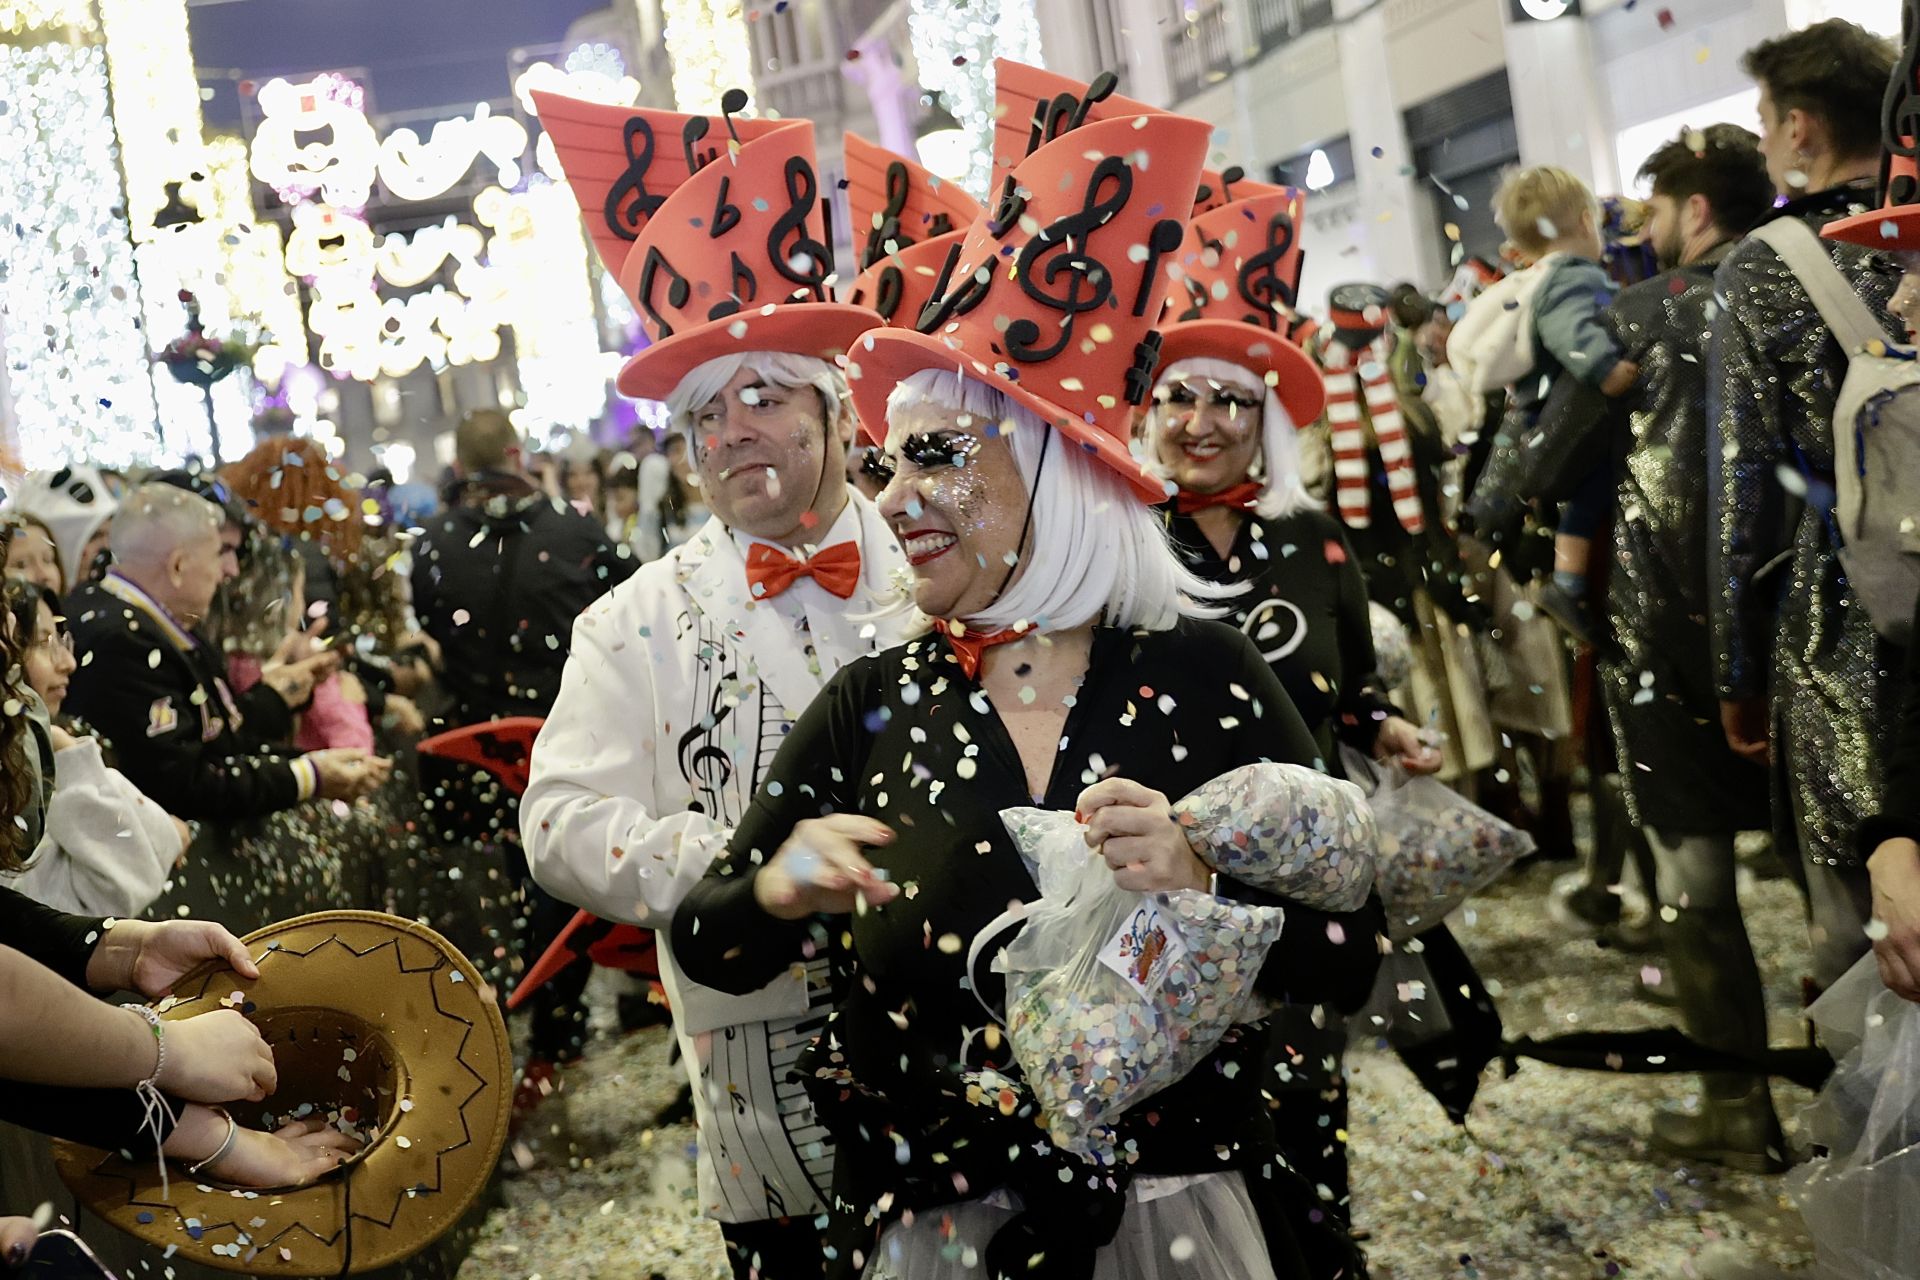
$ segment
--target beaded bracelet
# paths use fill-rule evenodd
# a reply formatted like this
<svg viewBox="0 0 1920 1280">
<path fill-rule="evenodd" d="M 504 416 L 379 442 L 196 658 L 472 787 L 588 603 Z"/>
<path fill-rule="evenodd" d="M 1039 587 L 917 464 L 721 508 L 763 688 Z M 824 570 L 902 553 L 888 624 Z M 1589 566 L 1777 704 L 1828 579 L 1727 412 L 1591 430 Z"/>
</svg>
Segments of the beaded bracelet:
<svg viewBox="0 0 1920 1280">
<path fill-rule="evenodd" d="M 166 1062 L 167 1050 L 163 1022 L 154 1010 L 144 1005 L 130 1005 L 132 1009 L 150 1025 L 157 1044 L 157 1053 L 155 1065 L 148 1079 L 139 1088 L 156 1088 Z"/>
</svg>

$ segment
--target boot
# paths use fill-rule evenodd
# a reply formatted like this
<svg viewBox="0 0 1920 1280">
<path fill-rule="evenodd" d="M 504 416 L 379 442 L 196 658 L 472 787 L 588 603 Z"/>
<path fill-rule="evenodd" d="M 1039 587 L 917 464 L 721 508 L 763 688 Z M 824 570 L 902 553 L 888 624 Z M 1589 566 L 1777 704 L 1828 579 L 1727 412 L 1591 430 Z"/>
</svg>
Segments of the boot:
<svg viewBox="0 0 1920 1280">
<path fill-rule="evenodd" d="M 1739 909 L 1686 908 L 1661 929 L 1669 966 L 1687 1032 L 1701 1044 L 1725 1050 L 1750 1052 L 1764 1049 L 1768 1042 L 1765 1004 L 1757 967 Z M 1673 1156 L 1719 1164 L 1747 1173 L 1776 1173 L 1785 1170 L 1787 1149 L 1765 1077 L 1740 1073 L 1704 1073 L 1701 1079 L 1704 1098 L 1697 1114 L 1663 1106 L 1653 1116 L 1650 1136 L 1653 1147 Z"/>
<path fill-rule="evenodd" d="M 1676 1107 L 1658 1107 L 1652 1119 L 1650 1138 L 1653 1146 L 1666 1154 L 1695 1161 L 1704 1161 L 1749 1174 L 1777 1174 L 1787 1169 L 1786 1145 L 1765 1079 L 1728 1073 L 1708 1073 L 1702 1077 L 1706 1092 L 1698 1112 L 1688 1112 Z"/>
</svg>

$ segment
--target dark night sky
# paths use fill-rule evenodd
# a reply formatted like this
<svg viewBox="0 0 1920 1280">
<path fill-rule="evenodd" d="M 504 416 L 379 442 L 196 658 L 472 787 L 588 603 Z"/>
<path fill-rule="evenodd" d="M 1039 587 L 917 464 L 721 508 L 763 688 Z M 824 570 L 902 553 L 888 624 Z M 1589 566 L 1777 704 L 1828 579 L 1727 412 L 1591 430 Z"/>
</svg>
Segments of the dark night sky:
<svg viewBox="0 0 1920 1280">
<path fill-rule="evenodd" d="M 334 69 L 368 68 L 372 110 L 382 114 L 451 106 L 463 112 L 479 101 L 509 94 L 509 52 L 515 48 L 560 43 L 572 21 L 606 6 L 607 0 L 198 0 L 189 11 L 193 54 L 203 72 L 235 71 L 257 79 Z M 216 128 L 236 128 L 241 115 L 234 83 L 209 74 L 204 81 L 216 94 L 205 106 L 209 124 Z"/>
</svg>

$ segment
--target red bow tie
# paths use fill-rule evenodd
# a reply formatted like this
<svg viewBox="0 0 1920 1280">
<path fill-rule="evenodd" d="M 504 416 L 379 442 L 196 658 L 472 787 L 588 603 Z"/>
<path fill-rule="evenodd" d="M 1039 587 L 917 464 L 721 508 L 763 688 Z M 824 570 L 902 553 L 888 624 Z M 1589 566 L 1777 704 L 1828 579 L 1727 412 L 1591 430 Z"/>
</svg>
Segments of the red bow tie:
<svg viewBox="0 0 1920 1280">
<path fill-rule="evenodd" d="M 1240 510 L 1250 509 L 1263 490 L 1262 483 L 1248 481 L 1210 494 L 1181 489 L 1176 494 L 1176 505 L 1179 513 L 1189 515 L 1209 507 L 1225 506 Z"/>
<path fill-rule="evenodd" d="M 966 628 L 964 624 L 943 619 L 934 619 L 933 629 L 945 638 L 966 677 L 973 680 L 978 674 L 985 650 L 994 646 L 1021 639 L 1033 633 L 1032 625 L 1023 623 L 1008 629 L 991 632 L 974 631 Z"/>
<path fill-rule="evenodd" d="M 784 592 L 803 576 L 811 576 L 820 587 L 840 599 L 850 598 L 860 581 L 861 561 L 857 543 L 848 541 L 824 548 L 811 557 L 800 559 L 761 542 L 749 545 L 746 560 L 747 579 L 751 594 L 757 599 L 768 599 Z"/>
</svg>

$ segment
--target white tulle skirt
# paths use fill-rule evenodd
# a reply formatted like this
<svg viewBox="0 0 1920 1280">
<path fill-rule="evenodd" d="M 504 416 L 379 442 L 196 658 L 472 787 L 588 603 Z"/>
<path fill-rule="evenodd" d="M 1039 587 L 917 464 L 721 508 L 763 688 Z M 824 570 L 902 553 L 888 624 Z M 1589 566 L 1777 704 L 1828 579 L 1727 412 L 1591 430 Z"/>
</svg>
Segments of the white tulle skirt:
<svg viewBox="0 0 1920 1280">
<path fill-rule="evenodd" d="M 1276 1280 L 1259 1223 L 1241 1175 L 1238 1171 L 1194 1176 L 1133 1179 L 1128 1194 L 1128 1205 L 1114 1242 L 1098 1251 L 1094 1280 Z M 863 1280 L 976 1280 L 987 1275 L 981 1258 L 994 1232 L 1017 1212 L 1017 1199 L 1002 1190 L 982 1199 L 919 1213 L 911 1224 L 897 1223 L 887 1230 L 863 1273 Z"/>
</svg>

